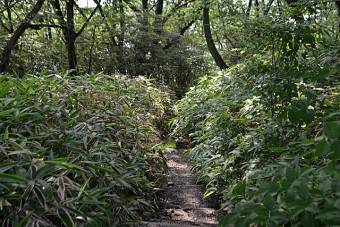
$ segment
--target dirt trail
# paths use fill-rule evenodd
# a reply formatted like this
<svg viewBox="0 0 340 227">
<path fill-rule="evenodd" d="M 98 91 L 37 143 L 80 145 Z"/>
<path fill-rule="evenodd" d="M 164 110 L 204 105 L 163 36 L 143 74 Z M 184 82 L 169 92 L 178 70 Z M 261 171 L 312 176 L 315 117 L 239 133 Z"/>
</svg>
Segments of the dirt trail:
<svg viewBox="0 0 340 227">
<path fill-rule="evenodd" d="M 207 226 L 217 226 L 217 217 L 219 212 L 217 211 L 218 205 L 211 200 L 203 199 L 204 185 L 196 184 L 196 178 L 187 168 L 187 158 L 183 156 L 183 149 L 179 149 L 168 154 L 167 155 L 169 170 L 167 177 L 168 184 L 161 196 L 159 207 L 159 211 L 157 219 L 150 221 L 143 221 L 138 225 L 142 227 L 162 227 Z"/>
</svg>

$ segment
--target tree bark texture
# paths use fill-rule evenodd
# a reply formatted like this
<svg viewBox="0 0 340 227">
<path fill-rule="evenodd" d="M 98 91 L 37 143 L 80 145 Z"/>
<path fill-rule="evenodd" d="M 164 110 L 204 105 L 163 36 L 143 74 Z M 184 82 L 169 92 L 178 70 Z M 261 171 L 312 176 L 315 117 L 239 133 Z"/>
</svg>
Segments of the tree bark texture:
<svg viewBox="0 0 340 227">
<path fill-rule="evenodd" d="M 155 11 L 155 15 L 154 30 L 157 34 L 161 34 L 163 29 L 163 21 L 162 17 L 163 11 L 163 0 L 157 0 Z"/>
<path fill-rule="evenodd" d="M 11 53 L 17 42 L 27 28 L 29 28 L 31 22 L 37 14 L 41 8 L 45 1 L 46 0 L 37 0 L 37 1 L 30 12 L 28 13 L 22 22 L 19 26 L 14 32 L 12 36 L 5 46 L 1 56 L 0 63 L 0 73 L 5 72 L 9 64 Z"/>
<path fill-rule="evenodd" d="M 210 25 L 210 21 L 209 8 L 207 4 L 204 4 L 203 9 L 203 25 L 204 33 L 208 49 L 214 60 L 216 64 L 221 70 L 229 68 L 228 67 L 228 66 L 222 58 L 217 49 L 214 43 L 214 41 L 211 32 Z"/>
<path fill-rule="evenodd" d="M 72 0 L 66 1 L 66 20 L 65 22 L 64 16 L 61 9 L 59 0 L 54 0 L 53 3 L 59 22 L 62 27 L 63 37 L 64 35 L 68 56 L 68 64 L 69 69 L 73 71 L 71 74 L 75 74 L 77 69 L 77 59 L 75 43 L 77 36 L 77 34 L 75 30 L 74 21 L 74 0 Z"/>
<path fill-rule="evenodd" d="M 67 27 L 66 25 L 65 32 L 66 32 L 64 35 L 67 42 L 68 59 L 69 65 L 69 69 L 72 70 L 76 70 L 77 68 L 77 63 L 76 48 L 75 43 L 77 36 L 77 34 L 75 30 L 74 19 L 74 1 L 72 0 L 68 0 L 70 1 L 66 1 L 67 22 Z"/>
</svg>

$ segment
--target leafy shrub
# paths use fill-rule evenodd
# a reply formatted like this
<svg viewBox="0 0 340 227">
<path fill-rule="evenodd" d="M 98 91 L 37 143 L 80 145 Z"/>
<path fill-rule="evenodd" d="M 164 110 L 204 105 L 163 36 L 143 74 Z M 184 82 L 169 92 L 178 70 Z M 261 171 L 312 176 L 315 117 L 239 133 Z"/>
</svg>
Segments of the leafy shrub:
<svg viewBox="0 0 340 227">
<path fill-rule="evenodd" d="M 315 65 L 310 63 L 297 65 L 298 70 L 291 69 L 288 73 L 286 64 L 279 64 L 275 67 L 263 64 L 263 58 L 259 62 L 255 59 L 249 64 L 236 66 L 225 72 L 205 77 L 177 104 L 178 117 L 174 121 L 174 134 L 186 134 L 190 136 L 195 146 L 188 152 L 191 159 L 191 168 L 199 173 L 199 179 L 207 184 L 206 196 L 216 193 L 220 194 L 223 200 L 222 207 L 229 213 L 220 220 L 220 225 L 248 226 L 254 224 L 261 226 L 293 225 L 300 224 L 307 226 L 330 226 L 339 222 L 340 212 L 339 164 L 340 120 L 338 111 L 340 104 L 339 93 L 338 64 Z"/>
<path fill-rule="evenodd" d="M 4 226 L 12 225 L 21 226 L 25 224 L 31 226 L 53 226 L 57 223 L 62 223 L 66 226 L 86 225 L 95 226 L 127 224 L 151 212 L 153 208 L 153 198 L 162 181 L 161 176 L 164 166 L 161 151 L 154 151 L 150 148 L 160 141 L 156 126 L 157 120 L 165 116 L 165 103 L 169 101 L 167 95 L 153 87 L 150 81 L 142 77 L 131 79 L 121 75 L 114 76 L 100 75 L 76 77 L 70 77 L 66 75 L 28 75 L 21 79 L 1 74 L 0 79 L 0 189 L 0 223 Z"/>
</svg>

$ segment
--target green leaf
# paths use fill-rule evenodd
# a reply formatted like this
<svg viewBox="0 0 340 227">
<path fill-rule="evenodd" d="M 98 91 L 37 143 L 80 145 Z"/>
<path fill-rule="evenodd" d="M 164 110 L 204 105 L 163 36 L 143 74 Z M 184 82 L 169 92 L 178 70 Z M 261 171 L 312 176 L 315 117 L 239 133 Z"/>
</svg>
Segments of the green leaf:
<svg viewBox="0 0 340 227">
<path fill-rule="evenodd" d="M 246 184 L 245 181 L 241 181 L 235 185 L 232 190 L 232 195 L 242 196 L 243 197 L 245 193 Z"/>
<path fill-rule="evenodd" d="M 335 65 L 335 68 L 338 73 L 340 73 L 340 63 L 339 63 Z"/>
<path fill-rule="evenodd" d="M 337 139 L 339 137 L 340 133 L 340 128 L 338 124 L 334 122 L 325 122 L 324 125 L 323 130 L 324 128 L 324 134 L 329 138 L 333 139 Z"/>
<path fill-rule="evenodd" d="M 15 149 L 19 151 L 24 151 L 28 149 L 24 149 L 26 148 L 14 141 L 15 140 L 10 139 L 9 142 Z"/>
<path fill-rule="evenodd" d="M 33 155 L 35 154 L 30 151 L 26 149 L 24 150 L 20 150 L 12 151 L 8 152 L 8 154 L 9 156 L 14 155 L 23 155 L 21 154 L 29 155 Z"/>
<path fill-rule="evenodd" d="M 314 114 L 314 110 L 306 110 L 304 114 L 302 116 L 303 121 L 307 124 L 305 125 L 308 125 L 313 122 L 315 113 Z"/>
<path fill-rule="evenodd" d="M 47 204 L 47 200 L 42 190 L 37 186 L 36 185 L 33 189 L 33 192 L 36 198 L 42 207 L 44 207 L 45 211 L 49 210 L 48 209 Z"/>
<path fill-rule="evenodd" d="M 309 212 L 304 212 L 304 213 L 301 220 L 301 224 L 306 227 L 317 227 L 318 225 L 317 221 L 313 215 Z"/>
<path fill-rule="evenodd" d="M 237 213 L 230 213 L 226 215 L 221 218 L 218 224 L 218 226 L 224 227 L 235 223 L 239 218 L 239 214 Z"/>
<path fill-rule="evenodd" d="M 88 163 L 88 165 L 89 167 L 97 170 L 104 173 L 111 173 L 114 172 L 110 169 L 109 169 L 102 167 L 96 165 L 92 163 Z"/>
<path fill-rule="evenodd" d="M 273 152 L 278 153 L 288 151 L 290 150 L 290 148 L 278 147 L 270 147 L 272 148 L 268 148 Z"/>
<path fill-rule="evenodd" d="M 316 218 L 326 223 L 340 223 L 340 211 L 338 210 L 330 211 L 332 210 L 325 210 L 325 211 L 316 216 Z"/>
<path fill-rule="evenodd" d="M 108 203 L 103 201 L 91 200 L 80 200 L 79 202 L 80 204 L 95 205 L 107 205 Z"/>
<path fill-rule="evenodd" d="M 0 117 L 5 117 L 3 116 L 9 117 L 5 115 L 9 115 L 12 116 L 10 114 L 15 112 L 19 110 L 17 109 L 12 108 L 12 109 L 7 110 L 5 111 L 1 111 L 0 113 Z"/>
<path fill-rule="evenodd" d="M 286 178 L 289 182 L 293 182 L 296 178 L 296 174 L 294 168 L 288 167 L 286 169 Z"/>
<path fill-rule="evenodd" d="M 77 167 L 77 166 L 71 163 L 66 162 L 57 160 L 53 160 L 49 161 L 46 161 L 47 164 L 58 165 L 62 166 L 68 169 L 73 169 Z"/>
<path fill-rule="evenodd" d="M 340 153 L 340 141 L 336 141 L 334 142 L 330 145 L 330 147 L 331 151 L 335 153 Z"/>
<path fill-rule="evenodd" d="M 327 141 L 323 140 L 322 140 L 320 141 L 319 141 L 316 147 L 316 153 L 320 156 L 322 156 L 328 154 L 330 151 L 330 145 Z"/>
<path fill-rule="evenodd" d="M 11 163 L 7 163 L 0 165 L 0 173 L 3 172 L 7 171 L 8 170 L 13 168 L 14 167 L 18 166 L 19 162 L 9 162 Z"/>
<path fill-rule="evenodd" d="M 68 209 L 66 209 L 62 207 L 61 207 L 57 209 L 57 214 L 64 224 L 64 225 L 68 227 L 72 227 L 75 226 L 75 225 L 72 218 L 70 214 L 67 210 Z"/>
<path fill-rule="evenodd" d="M 17 175 L 4 173 L 0 173 L 0 182 L 4 182 L 19 183 L 28 183 L 29 181 L 29 180 L 23 177 Z"/>
<path fill-rule="evenodd" d="M 301 117 L 299 111 L 296 109 L 290 109 L 288 112 L 288 118 L 291 123 L 295 124 L 299 123 Z"/>
<path fill-rule="evenodd" d="M 26 221 L 30 218 L 33 213 L 33 211 L 30 211 L 30 212 L 26 214 L 24 218 L 17 224 L 16 223 L 15 227 L 21 227 L 25 226 Z"/>
<path fill-rule="evenodd" d="M 8 94 L 11 87 L 11 86 L 8 82 L 7 84 L 3 84 L 1 85 L 0 94 L 0 98 L 3 98 L 4 97 Z"/>
<path fill-rule="evenodd" d="M 35 179 L 41 179 L 52 174 L 55 170 L 56 172 L 56 166 L 54 165 L 48 165 L 44 166 L 39 169 L 34 173 L 32 178 Z"/>
<path fill-rule="evenodd" d="M 263 201 L 264 206 L 269 210 L 272 210 L 276 204 L 276 202 L 272 196 L 268 195 L 266 195 L 265 199 Z"/>
<path fill-rule="evenodd" d="M 8 131 L 9 127 L 8 125 L 5 130 L 4 137 L 4 141 L 6 142 L 9 138 L 9 129 Z"/>
</svg>

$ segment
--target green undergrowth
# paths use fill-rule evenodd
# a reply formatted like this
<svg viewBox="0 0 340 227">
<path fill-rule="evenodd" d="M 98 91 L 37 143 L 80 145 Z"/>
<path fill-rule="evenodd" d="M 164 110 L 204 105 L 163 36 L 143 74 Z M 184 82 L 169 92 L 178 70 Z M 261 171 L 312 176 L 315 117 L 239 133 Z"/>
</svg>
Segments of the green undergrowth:
<svg viewBox="0 0 340 227">
<path fill-rule="evenodd" d="M 279 64 L 272 66 L 262 58 L 232 68 L 224 72 L 204 77 L 177 104 L 177 116 L 174 123 L 174 135 L 189 135 L 195 147 L 188 151 L 191 162 L 191 169 L 199 174 L 199 180 L 207 184 L 205 196 L 220 194 L 223 208 L 227 214 L 220 220 L 219 226 L 233 225 L 238 226 L 283 226 L 333 226 L 340 223 L 340 85 L 339 77 L 340 66 L 336 61 L 323 64 L 319 62 L 295 65 Z"/>
<path fill-rule="evenodd" d="M 99 74 L 92 76 L 71 77 L 66 75 L 28 75 L 21 79 L 10 75 L 0 75 L 0 225 L 5 226 L 119 226 L 131 223 L 141 218 L 152 214 L 154 206 L 154 197 L 162 183 L 162 173 L 165 169 L 164 158 L 160 149 L 152 149 L 161 139 L 156 125 L 163 125 L 170 102 L 168 94 L 155 88 L 150 81 L 142 77 L 131 79 L 121 75 L 108 76 Z"/>
</svg>

